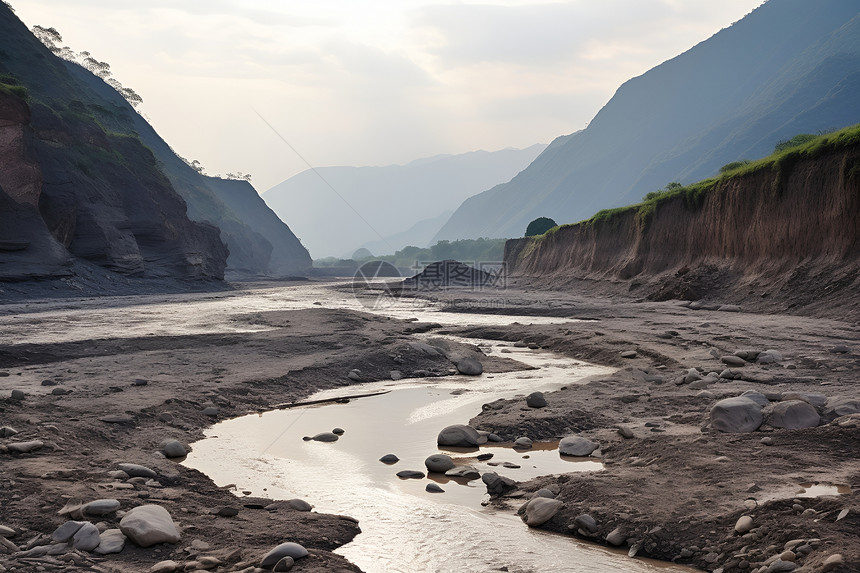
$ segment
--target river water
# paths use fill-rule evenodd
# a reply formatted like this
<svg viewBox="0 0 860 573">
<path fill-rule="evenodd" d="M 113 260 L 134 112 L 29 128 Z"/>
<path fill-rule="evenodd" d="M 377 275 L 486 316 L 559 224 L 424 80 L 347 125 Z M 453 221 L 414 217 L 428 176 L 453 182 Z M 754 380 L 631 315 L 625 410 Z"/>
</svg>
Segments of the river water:
<svg viewBox="0 0 860 573">
<path fill-rule="evenodd" d="M 319 511 L 358 517 L 363 532 L 352 542 L 337 551 L 369 573 L 408 572 L 480 572 L 487 571 L 584 573 L 686 571 L 690 569 L 630 558 L 623 553 L 528 528 L 514 513 L 482 506 L 486 490 L 480 480 L 452 480 L 436 474 L 422 480 L 401 480 L 394 474 L 405 469 L 425 471 L 423 459 L 440 451 L 435 444 L 437 432 L 445 425 L 468 422 L 486 402 L 536 391 L 549 391 L 609 370 L 542 351 L 513 347 L 506 343 L 470 340 L 491 352 L 513 358 L 537 369 L 517 372 L 375 383 L 318 393 L 310 399 L 322 399 L 346 393 L 388 391 L 382 395 L 332 404 L 270 412 L 221 422 L 209 429 L 183 464 L 205 471 L 218 485 L 237 484 L 237 491 L 274 499 L 303 498 Z M 398 318 L 416 318 L 448 325 L 504 325 L 514 323 L 566 323 L 569 319 L 444 312 L 435 304 L 409 299 L 392 306 L 386 301 L 369 308 L 346 291 L 319 284 L 276 286 L 223 293 L 114 297 L 21 303 L 0 306 L 5 335 L 19 343 L 52 343 L 93 339 L 258 331 L 271 328 L 248 319 L 251 314 L 268 311 L 325 307 L 370 311 Z M 489 444 L 478 451 L 443 451 L 481 471 L 494 471 L 520 481 L 541 475 L 601 470 L 600 459 L 562 459 L 553 443 L 537 443 L 530 451 Z M 323 443 L 301 439 L 338 427 L 346 431 L 336 443 Z M 395 453 L 401 460 L 391 467 L 377 460 L 386 453 Z M 431 479 L 446 491 L 434 494 L 424 491 Z M 478 462 L 476 454 L 493 454 L 492 459 Z"/>
</svg>

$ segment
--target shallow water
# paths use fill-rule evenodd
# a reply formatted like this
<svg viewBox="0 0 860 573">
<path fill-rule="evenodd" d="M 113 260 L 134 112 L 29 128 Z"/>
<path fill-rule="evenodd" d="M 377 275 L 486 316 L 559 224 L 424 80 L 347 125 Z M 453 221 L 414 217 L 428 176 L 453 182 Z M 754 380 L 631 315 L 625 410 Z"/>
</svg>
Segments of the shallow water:
<svg viewBox="0 0 860 573">
<path fill-rule="evenodd" d="M 222 422 L 210 429 L 184 463 L 208 474 L 220 485 L 235 483 L 238 490 L 276 499 L 302 498 L 315 505 L 317 511 L 350 515 L 359 519 L 362 532 L 355 540 L 337 551 L 369 573 L 429 571 L 444 572 L 482 571 L 561 572 L 645 572 L 663 569 L 686 571 L 682 568 L 629 559 L 626 555 L 526 527 L 514 513 L 481 506 L 487 491 L 481 480 L 453 480 L 437 473 L 420 480 L 401 480 L 394 474 L 403 469 L 426 471 L 423 460 L 434 453 L 448 453 L 460 464 L 474 465 L 480 472 L 493 471 L 520 481 L 547 474 L 602 470 L 600 459 L 561 457 L 555 443 L 538 443 L 530 450 L 514 450 L 508 445 L 489 444 L 470 451 L 439 449 L 434 441 L 439 430 L 449 424 L 466 423 L 487 401 L 537 391 L 549 391 L 610 370 L 550 354 L 489 341 L 469 340 L 494 353 L 506 348 L 505 355 L 540 369 L 474 377 L 453 377 L 365 384 L 355 388 L 324 391 L 311 396 L 310 400 L 389 390 L 386 394 L 337 403 L 270 412 Z M 339 427 L 346 433 L 335 443 L 308 442 L 301 439 Z M 389 452 L 401 458 L 395 465 L 385 465 L 377 460 Z M 446 493 L 427 493 L 424 487 L 432 481 L 442 486 Z M 480 453 L 493 453 L 493 459 L 479 463 L 474 457 Z M 514 469 L 489 464 L 506 461 L 521 466 Z"/>
<path fill-rule="evenodd" d="M 177 336 L 199 334 L 257 332 L 275 328 L 264 324 L 254 324 L 253 315 L 269 311 L 307 309 L 316 307 L 364 311 L 402 319 L 413 318 L 448 325 L 476 324 L 503 325 L 518 321 L 528 324 L 551 324 L 569 322 L 574 319 L 446 312 L 440 304 L 428 300 L 403 298 L 396 301 L 362 292 L 356 297 L 341 283 L 316 283 L 271 287 L 216 293 L 103 297 L 67 300 L 48 300 L 0 305 L 4 342 L 40 344 L 114 338 L 131 338 L 149 336 Z M 493 308 L 504 305 L 503 294 L 486 298 L 485 306 Z"/>
</svg>

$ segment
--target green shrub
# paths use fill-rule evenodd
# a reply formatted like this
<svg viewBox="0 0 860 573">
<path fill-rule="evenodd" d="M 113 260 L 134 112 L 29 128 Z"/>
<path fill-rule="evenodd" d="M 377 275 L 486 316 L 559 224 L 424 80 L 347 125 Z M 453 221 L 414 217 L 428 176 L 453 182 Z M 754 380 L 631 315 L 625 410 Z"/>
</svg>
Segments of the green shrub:
<svg viewBox="0 0 860 573">
<path fill-rule="evenodd" d="M 545 217 L 539 217 L 529 223 L 526 230 L 525 235 L 527 237 L 542 235 L 550 229 L 557 226 L 556 222 L 553 219 Z"/>
</svg>

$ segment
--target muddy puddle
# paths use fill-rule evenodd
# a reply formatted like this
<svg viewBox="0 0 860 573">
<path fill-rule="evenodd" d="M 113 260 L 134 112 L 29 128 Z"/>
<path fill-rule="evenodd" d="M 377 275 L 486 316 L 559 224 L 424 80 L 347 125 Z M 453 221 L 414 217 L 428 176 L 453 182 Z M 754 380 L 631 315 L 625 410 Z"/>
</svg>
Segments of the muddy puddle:
<svg viewBox="0 0 860 573">
<path fill-rule="evenodd" d="M 458 465 L 470 464 L 480 472 L 494 471 L 522 482 L 541 475 L 602 470 L 600 459 L 560 457 L 556 443 L 537 443 L 529 450 L 512 449 L 511 444 L 488 444 L 473 450 L 447 450 L 436 447 L 436 435 L 446 425 L 468 422 L 486 402 L 536 391 L 547 391 L 578 382 L 588 376 L 608 373 L 608 369 L 538 351 L 493 342 L 470 340 L 492 354 L 505 348 L 506 355 L 538 369 L 534 370 L 469 377 L 454 377 L 374 383 L 317 393 L 310 400 L 326 399 L 349 394 L 388 391 L 384 394 L 337 403 L 280 410 L 221 422 L 207 432 L 207 438 L 195 444 L 185 464 L 205 472 L 219 485 L 236 484 L 237 491 L 274 499 L 302 498 L 315 506 L 316 511 L 349 515 L 358 519 L 363 532 L 352 542 L 337 551 L 369 573 L 429 571 L 610 572 L 689 571 L 683 568 L 639 560 L 567 537 L 528 529 L 514 513 L 481 506 L 487 491 L 481 480 L 452 479 L 435 473 L 421 479 L 400 479 L 395 475 L 400 470 L 426 471 L 423 460 L 435 453 L 451 454 Z M 338 428 L 345 430 L 339 440 L 330 444 L 302 439 Z M 394 465 L 383 464 L 378 459 L 389 452 L 401 459 Z M 430 493 L 424 490 L 430 482 L 441 486 L 445 493 Z M 479 454 L 493 454 L 489 460 L 477 461 Z"/>
</svg>

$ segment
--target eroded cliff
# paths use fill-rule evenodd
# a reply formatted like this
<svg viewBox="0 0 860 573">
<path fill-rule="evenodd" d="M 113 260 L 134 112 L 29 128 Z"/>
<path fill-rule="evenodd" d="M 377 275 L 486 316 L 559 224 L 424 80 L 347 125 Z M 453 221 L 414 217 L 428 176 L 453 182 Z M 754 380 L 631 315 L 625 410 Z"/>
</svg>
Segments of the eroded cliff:
<svg viewBox="0 0 860 573">
<path fill-rule="evenodd" d="M 603 213 L 590 220 L 553 229 L 544 236 L 507 241 L 505 258 L 510 272 L 518 277 L 540 277 L 542 284 L 564 288 L 584 279 L 620 287 L 655 300 L 680 299 L 712 299 L 724 302 L 753 303 L 757 306 L 818 312 L 837 309 L 857 314 L 860 295 L 860 142 L 847 144 L 823 144 L 813 153 L 795 153 L 745 172 L 704 183 L 696 188 L 641 205 Z"/>
</svg>

